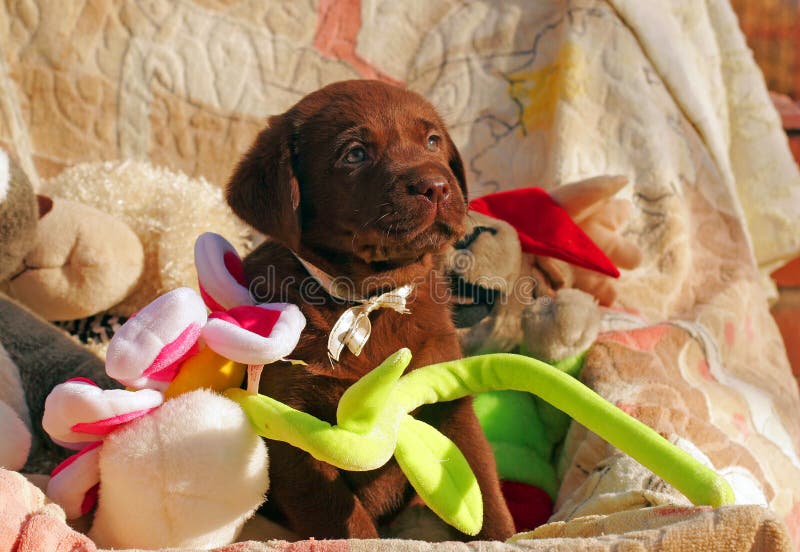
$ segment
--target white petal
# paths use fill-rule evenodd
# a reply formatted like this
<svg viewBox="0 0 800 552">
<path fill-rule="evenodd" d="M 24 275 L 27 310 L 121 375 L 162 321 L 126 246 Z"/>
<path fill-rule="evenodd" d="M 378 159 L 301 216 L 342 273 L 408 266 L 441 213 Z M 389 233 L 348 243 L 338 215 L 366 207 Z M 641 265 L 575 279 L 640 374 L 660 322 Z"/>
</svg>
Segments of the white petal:
<svg viewBox="0 0 800 552">
<path fill-rule="evenodd" d="M 208 346 L 217 353 L 233 361 L 245 364 L 268 364 L 288 356 L 296 347 L 306 321 L 297 305 L 282 303 L 256 305 L 266 310 L 277 310 L 282 312 L 269 337 L 264 337 L 223 320 L 211 318 L 203 329 L 202 336 Z"/>
<path fill-rule="evenodd" d="M 237 306 L 253 304 L 249 291 L 246 287 L 242 286 L 230 272 L 225 265 L 224 258 L 226 253 L 232 253 L 240 258 L 234 247 L 222 236 L 216 233 L 206 232 L 198 237 L 195 244 L 195 264 L 200 285 L 207 294 L 217 303 L 226 309 L 230 309 Z"/>
<path fill-rule="evenodd" d="M 55 440 L 64 444 L 80 444 L 100 440 L 104 436 L 85 433 L 78 433 L 71 430 L 74 424 L 95 422 L 159 406 L 163 401 L 163 395 L 156 390 L 146 389 L 135 391 L 129 391 L 121 389 L 105 390 L 91 384 L 80 381 L 69 381 L 56 386 L 47 397 L 42 422 L 43 429 Z"/>
<path fill-rule="evenodd" d="M 75 519 L 82 515 L 81 508 L 87 491 L 99 482 L 99 454 L 102 446 L 99 446 L 82 454 L 49 480 L 46 493 L 48 497 L 64 509 L 67 519 Z"/>
</svg>

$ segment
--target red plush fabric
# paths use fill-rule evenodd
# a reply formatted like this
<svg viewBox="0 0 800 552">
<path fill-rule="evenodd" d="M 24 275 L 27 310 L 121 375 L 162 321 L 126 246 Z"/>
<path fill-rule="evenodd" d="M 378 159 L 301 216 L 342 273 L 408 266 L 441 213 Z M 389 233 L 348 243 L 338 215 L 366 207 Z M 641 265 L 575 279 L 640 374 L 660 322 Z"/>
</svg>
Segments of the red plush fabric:
<svg viewBox="0 0 800 552">
<path fill-rule="evenodd" d="M 501 489 L 514 521 L 517 532 L 528 531 L 546 523 L 553 512 L 553 502 L 548 494 L 540 488 L 523 483 L 508 481 L 501 481 Z"/>
<path fill-rule="evenodd" d="M 191 324 L 185 328 L 177 338 L 164 346 L 151 364 L 142 374 L 155 380 L 164 381 L 172 381 L 176 375 L 182 363 L 199 350 L 197 344 L 199 336 L 201 332 L 201 327 L 196 324 Z"/>
<path fill-rule="evenodd" d="M 562 207 L 557 204 L 545 190 L 532 187 L 501 192 L 480 197 L 470 201 L 470 209 L 483 214 L 508 222 L 517 230 L 523 251 L 560 259 L 580 267 L 595 271 L 614 277 L 619 277 L 619 271 L 611 261 L 571 218 Z"/>
<path fill-rule="evenodd" d="M 280 317 L 280 311 L 262 308 L 255 306 L 244 305 L 222 312 L 215 312 L 211 313 L 210 318 L 218 318 L 264 337 L 269 337 L 275 325 Z"/>
</svg>

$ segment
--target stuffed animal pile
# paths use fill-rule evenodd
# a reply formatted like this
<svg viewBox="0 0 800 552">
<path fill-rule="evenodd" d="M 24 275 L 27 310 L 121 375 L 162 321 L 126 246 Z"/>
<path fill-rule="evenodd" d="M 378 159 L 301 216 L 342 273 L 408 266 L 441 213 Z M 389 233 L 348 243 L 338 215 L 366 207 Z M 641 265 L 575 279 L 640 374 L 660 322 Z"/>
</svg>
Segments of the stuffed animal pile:
<svg viewBox="0 0 800 552">
<path fill-rule="evenodd" d="M 296 305 L 254 305 L 243 280 L 239 251 L 248 251 L 249 239 L 240 224 L 222 208 L 219 189 L 137 162 L 76 166 L 43 186 L 77 202 L 35 196 L 23 174 L 9 158 L 0 155 L 0 276 L 6 288 L 28 307 L 0 295 L 0 377 L 3 381 L 0 427 L 8 438 L 0 447 L 0 465 L 40 473 L 53 469 L 47 490 L 69 518 L 92 515 L 89 534 L 97 545 L 119 547 L 211 547 L 231 543 L 264 499 L 268 484 L 267 452 L 258 434 L 288 441 L 337 466 L 359 470 L 375 468 L 394 455 L 427 505 L 448 523 L 472 535 L 479 530 L 481 502 L 469 468 L 456 448 L 435 430 L 407 415 L 422 400 L 446 400 L 485 389 L 475 404 L 495 452 L 512 509 L 519 483 L 552 497 L 558 481 L 552 466 L 568 417 L 530 395 L 534 390 L 642 461 L 700 503 L 729 503 L 731 490 L 720 477 L 572 380 L 599 327 L 598 304 L 613 300 L 613 286 L 588 270 L 561 265 L 544 250 L 528 250 L 526 228 L 502 223 L 503 200 L 489 199 L 472 214 L 472 228 L 450 256 L 454 291 L 471 299 L 455 310 L 466 352 L 520 351 L 559 365 L 563 371 L 526 357 L 490 355 L 426 368 L 401 376 L 411 356 L 401 350 L 348 390 L 339 407 L 339 425 L 330 426 L 256 393 L 261 365 L 290 357 L 305 323 Z M 624 220 L 624 207 L 611 197 L 625 182 L 614 178 L 582 182 L 563 193 L 562 208 L 613 254 L 610 261 L 589 240 L 581 243 L 595 260 L 577 263 L 594 270 L 596 261 L 635 266 L 636 256 L 617 231 Z M 34 309 L 51 321 L 102 315 L 121 316 L 119 327 L 94 350 L 105 356 L 105 362 L 27 310 Z M 523 298 L 495 285 L 491 269 L 506 283 L 531 278 L 535 284 Z M 528 528 L 547 517 L 530 518 L 530 495 L 524 495 L 516 515 L 519 528 Z M 528 432 L 504 432 L 503 415 L 531 417 Z M 605 417 L 615 420 L 609 432 L 592 422 Z M 205 232 L 223 228 L 235 243 Z M 457 259 L 467 251 L 475 258 L 467 267 Z M 533 192 L 553 205 L 551 195 Z M 239 388 L 248 373 L 248 392 Z M 64 460 L 65 449 L 79 452 Z M 452 486 L 434 485 L 444 477 Z M 76 538 L 66 530 L 54 534 Z"/>
<path fill-rule="evenodd" d="M 197 285 L 191 245 L 199 233 L 209 229 L 224 229 L 241 250 L 247 250 L 250 237 L 245 228 L 224 205 L 221 190 L 207 183 L 141 163 L 108 163 L 79 165 L 44 183 L 42 188 L 53 196 L 36 196 L 25 174 L 9 155 L 0 150 L 0 432 L 0 467 L 24 472 L 37 482 L 70 454 L 61 440 L 54 441 L 43 429 L 42 422 L 47 394 L 66 379 L 93 380 L 97 387 L 84 384 L 81 390 L 92 388 L 104 394 L 126 394 L 119 382 L 108 376 L 101 358 L 125 317 L 147 305 L 162 289 Z M 244 451 L 234 457 L 250 465 L 254 493 L 241 495 L 242 520 L 231 520 L 229 506 L 221 506 L 226 526 L 214 542 L 230 542 L 250 511 L 263 500 L 266 460 L 254 461 L 260 443 L 237 406 L 218 395 L 197 391 L 138 422 L 142 438 L 132 441 L 123 437 L 123 427 L 107 436 L 102 457 L 111 458 L 111 466 L 121 466 L 115 446 L 136 443 L 142 452 L 161 450 L 189 463 L 201 458 L 195 449 L 214 431 L 220 459 L 231 467 L 230 451 Z M 186 488 L 209 488 L 207 516 L 185 516 L 180 519 L 198 526 L 214 517 L 216 499 L 232 488 L 224 473 L 240 482 L 241 466 L 217 470 L 223 477 L 186 481 Z M 190 362 L 207 370 L 214 364 L 216 377 L 227 378 L 224 388 L 239 369 L 239 381 L 245 368 L 204 350 Z M 96 509 L 102 521 L 94 526 L 107 528 L 118 510 L 114 497 L 129 507 L 127 491 L 114 492 L 113 470 L 106 474 L 105 508 Z M 76 320 L 57 324 L 66 328 L 87 328 L 98 340 L 87 347 L 44 320 Z M 174 488 L 150 487 L 152 499 L 158 501 L 165 496 L 180 499 Z M 175 395 L 194 387 L 184 379 L 175 381 L 170 392 Z M 92 492 L 87 500 L 66 507 L 73 514 L 88 509 Z M 74 459 L 55 474 L 62 480 L 79 462 Z M 184 437 L 170 442 L 173 448 L 156 446 L 166 434 Z M 190 532 L 173 519 L 174 540 Z M 105 541 L 126 540 L 127 534 L 114 529 Z M 138 490 L 148 489 L 127 476 L 121 482 Z M 124 318 L 111 327 L 99 327 L 118 315 Z M 154 478 L 164 465 L 148 463 Z M 197 473 L 185 468 L 180 473 L 188 477 Z M 145 410 L 155 405 L 143 400 Z M 86 481 L 84 491 L 94 488 Z M 129 201 L 134 195 L 143 201 Z"/>
<path fill-rule="evenodd" d="M 144 267 L 135 287 L 119 302 L 103 310 L 113 315 L 128 317 L 161 295 L 182 286 L 196 287 L 196 276 L 192 252 L 196 238 L 204 232 L 215 232 L 224 236 L 242 254 L 249 253 L 251 236 L 247 228 L 230 210 L 219 187 L 201 178 L 195 178 L 144 162 L 125 161 L 81 164 L 69 168 L 42 184 L 43 192 L 91 206 L 127 224 L 140 239 L 144 253 Z M 98 226 L 93 230 L 100 236 L 104 235 L 103 226 Z"/>
<path fill-rule="evenodd" d="M 82 316 L 85 308 L 75 297 L 82 298 L 94 308 L 110 307 L 137 280 L 141 266 L 141 247 L 133 234 L 122 224 L 100 212 L 79 204 L 39 196 L 38 202 L 28 179 L 11 157 L 0 149 L 0 287 L 41 309 L 44 314 L 61 313 Z M 0 441 L 0 466 L 40 473 L 50 470 L 65 454 L 42 431 L 40 422 L 45 397 L 55 384 L 67 377 L 96 377 L 105 384 L 113 384 L 104 376 L 102 364 L 96 357 L 34 314 L 19 302 L 0 292 L 0 427 L 3 437 Z M 98 235 L 94 240 L 86 233 L 89 223 L 107 229 L 105 244 Z"/>
<path fill-rule="evenodd" d="M 27 178 L 13 160 L 0 149 L 0 178 L 5 175 L 6 194 L 0 196 L 0 235 L 5 246 L 0 254 L 0 290 L 28 306 L 33 311 L 47 320 L 64 320 L 84 317 L 107 310 L 125 298 L 140 280 L 144 264 L 144 255 L 141 241 L 126 223 L 100 210 L 85 204 L 55 196 L 35 195 Z"/>
<path fill-rule="evenodd" d="M 162 295 L 126 322 L 109 342 L 105 371 L 128 389 L 105 390 L 86 378 L 72 379 L 55 387 L 47 399 L 42 425 L 54 441 L 78 452 L 52 471 L 46 494 L 63 507 L 69 520 L 79 517 L 97 507 L 90 535 L 100 545 L 114 547 L 216 546 L 232 542 L 264 499 L 269 481 L 266 449 L 239 408 L 216 393 L 242 384 L 246 364 L 255 372 L 257 366 L 284 359 L 295 348 L 306 321 L 295 304 L 254 304 L 241 281 L 241 261 L 232 245 L 217 234 L 203 233 L 197 240 L 194 257 L 199 268 L 200 294 L 189 288 L 179 288 Z"/>
</svg>

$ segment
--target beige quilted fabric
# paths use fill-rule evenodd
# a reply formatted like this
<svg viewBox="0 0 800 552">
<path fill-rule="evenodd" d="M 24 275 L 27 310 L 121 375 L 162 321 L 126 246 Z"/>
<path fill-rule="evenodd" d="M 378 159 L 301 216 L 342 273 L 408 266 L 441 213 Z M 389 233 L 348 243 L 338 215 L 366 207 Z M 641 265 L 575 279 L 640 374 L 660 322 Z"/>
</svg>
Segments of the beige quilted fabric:
<svg viewBox="0 0 800 552">
<path fill-rule="evenodd" d="M 145 159 L 221 185 L 267 116 L 285 109 L 306 93 L 334 80 L 367 77 L 399 82 L 425 95 L 440 108 L 466 161 L 473 195 L 525 185 L 552 186 L 599 174 L 625 174 L 632 184 L 622 192 L 637 208 L 627 232 L 644 251 L 644 263 L 621 279 L 619 310 L 606 325 L 613 332 L 593 351 L 585 378 L 606 396 L 739 479 L 743 502 L 761 496 L 775 514 L 767 523 L 779 533 L 785 520 L 795 543 L 800 543 L 800 472 L 798 415 L 800 400 L 776 329 L 770 317 L 759 271 L 795 253 L 800 246 L 800 174 L 791 159 L 776 116 L 728 3 L 723 0 L 511 0 L 504 2 L 454 0 L 397 2 L 390 0 L 176 0 L 10 0 L 0 5 L 0 144 L 13 150 L 36 183 L 79 161 Z M 593 496 L 580 473 L 615 458 L 614 453 L 573 427 L 563 467 L 567 477 L 562 495 L 588 512 Z M 618 542 L 618 549 L 668 541 L 672 536 L 706 538 L 729 522 L 739 534 L 763 535 L 758 515 L 749 534 L 736 516 L 701 514 L 690 532 L 647 533 L 656 541 Z M 634 477 L 608 493 L 641 493 L 643 479 Z M 587 550 L 616 548 L 613 536 L 585 542 Z M 548 528 L 541 533 L 565 538 L 575 533 Z"/>
</svg>

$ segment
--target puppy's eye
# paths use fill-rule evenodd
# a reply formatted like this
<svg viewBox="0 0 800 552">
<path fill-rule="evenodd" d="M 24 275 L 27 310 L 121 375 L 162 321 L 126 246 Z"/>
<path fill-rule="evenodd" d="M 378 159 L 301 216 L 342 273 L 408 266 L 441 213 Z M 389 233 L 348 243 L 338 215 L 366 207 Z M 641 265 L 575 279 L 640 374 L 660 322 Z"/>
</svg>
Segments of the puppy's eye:
<svg viewBox="0 0 800 552">
<path fill-rule="evenodd" d="M 357 164 L 361 163 L 366 160 L 367 155 L 365 150 L 362 146 L 357 146 L 350 149 L 344 157 L 344 162 L 352 164 Z"/>
<path fill-rule="evenodd" d="M 437 151 L 440 145 L 441 137 L 435 134 L 430 134 L 427 139 L 426 148 L 431 151 Z"/>
</svg>

